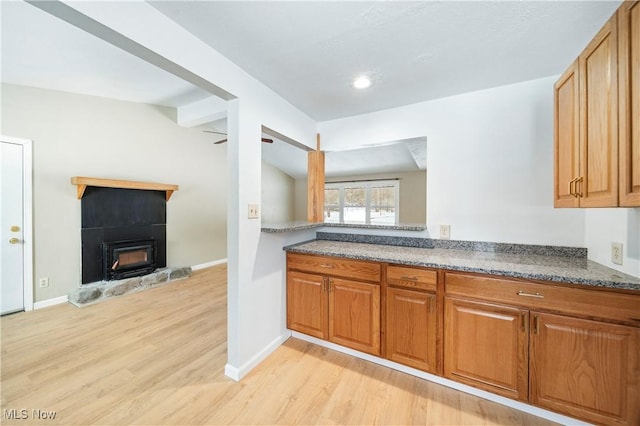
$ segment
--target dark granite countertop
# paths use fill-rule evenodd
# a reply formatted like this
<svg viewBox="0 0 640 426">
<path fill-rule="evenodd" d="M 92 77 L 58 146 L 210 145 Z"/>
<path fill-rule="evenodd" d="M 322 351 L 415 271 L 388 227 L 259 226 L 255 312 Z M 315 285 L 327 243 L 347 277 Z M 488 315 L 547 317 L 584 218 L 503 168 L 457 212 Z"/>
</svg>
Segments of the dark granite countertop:
<svg viewBox="0 0 640 426">
<path fill-rule="evenodd" d="M 389 245 L 320 240 L 316 240 L 285 247 L 285 250 L 292 252 L 342 257 L 461 271 L 474 272 L 521 278 L 635 291 L 640 292 L 640 279 L 623 273 L 589 260 L 583 256 L 562 256 L 524 253 L 510 253 L 455 249 L 408 247 Z"/>
<path fill-rule="evenodd" d="M 371 224 L 336 223 L 331 223 L 327 222 L 323 223 L 297 222 L 288 222 L 290 223 L 268 224 L 262 224 L 261 231 L 267 233 L 279 233 L 303 230 L 323 227 L 344 228 L 369 229 L 393 230 L 412 231 L 426 231 L 426 225 L 422 224 L 403 224 L 393 225 Z"/>
</svg>

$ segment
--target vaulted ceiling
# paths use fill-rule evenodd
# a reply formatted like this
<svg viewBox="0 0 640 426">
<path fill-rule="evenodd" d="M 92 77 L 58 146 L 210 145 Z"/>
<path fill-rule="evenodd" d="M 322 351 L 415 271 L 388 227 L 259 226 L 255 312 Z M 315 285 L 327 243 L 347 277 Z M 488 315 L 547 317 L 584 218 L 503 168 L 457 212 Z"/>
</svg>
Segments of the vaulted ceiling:
<svg viewBox="0 0 640 426">
<path fill-rule="evenodd" d="M 299 1 L 153 1 L 153 6 L 244 69 L 316 120 L 322 121 L 394 107 L 471 91 L 559 74 L 565 69 L 618 6 L 619 2 L 545 1 L 359 1 L 355 2 Z M 359 93 L 351 87 L 352 79 L 359 74 L 369 74 L 374 86 Z"/>
<path fill-rule="evenodd" d="M 157 1 L 151 5 L 234 62 L 316 120 L 323 121 L 561 73 L 617 7 L 620 1 L 519 1 L 423 2 L 227 1 Z M 207 97 L 207 93 L 21 1 L 2 1 L 2 81 L 12 83 L 162 105 L 179 106 Z M 367 91 L 357 91 L 351 87 L 351 79 L 361 73 L 369 74 L 375 81 Z"/>
</svg>

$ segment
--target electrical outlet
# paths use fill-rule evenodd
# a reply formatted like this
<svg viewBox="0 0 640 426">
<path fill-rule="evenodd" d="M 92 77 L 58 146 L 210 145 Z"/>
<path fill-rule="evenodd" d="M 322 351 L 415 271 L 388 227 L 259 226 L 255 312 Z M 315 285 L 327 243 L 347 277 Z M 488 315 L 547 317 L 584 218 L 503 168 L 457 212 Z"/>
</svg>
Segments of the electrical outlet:
<svg viewBox="0 0 640 426">
<path fill-rule="evenodd" d="M 49 279 L 48 277 L 44 277 L 39 279 L 39 286 L 40 288 L 44 288 L 49 286 Z"/>
<path fill-rule="evenodd" d="M 446 239 L 446 240 L 450 239 L 450 225 L 440 225 L 440 239 Z"/>
<path fill-rule="evenodd" d="M 258 219 L 259 217 L 259 205 L 257 204 L 249 204 L 248 207 L 248 218 L 251 219 Z"/>
<path fill-rule="evenodd" d="M 612 263 L 619 265 L 623 265 L 623 243 L 619 243 L 613 242 L 611 244 L 611 259 Z"/>
</svg>

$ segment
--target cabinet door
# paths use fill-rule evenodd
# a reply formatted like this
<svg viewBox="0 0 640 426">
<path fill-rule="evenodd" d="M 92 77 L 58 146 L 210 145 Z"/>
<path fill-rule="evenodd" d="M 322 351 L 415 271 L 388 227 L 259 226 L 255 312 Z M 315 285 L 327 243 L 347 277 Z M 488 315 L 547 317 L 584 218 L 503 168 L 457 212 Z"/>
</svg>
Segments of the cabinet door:
<svg viewBox="0 0 640 426">
<path fill-rule="evenodd" d="M 380 355 L 380 285 L 364 283 L 335 278 L 329 278 L 329 340 L 335 343 L 375 355 Z"/>
<path fill-rule="evenodd" d="M 579 207 L 579 199 L 574 196 L 575 181 L 580 175 L 579 163 L 580 159 L 579 152 L 579 96 L 578 73 L 578 61 L 576 60 L 554 85 L 554 207 Z"/>
<path fill-rule="evenodd" d="M 585 419 L 600 424 L 617 424 L 640 425 L 640 329 L 624 326 L 555 315 L 532 312 L 531 355 L 531 402 L 539 406 Z"/>
<path fill-rule="evenodd" d="M 617 62 L 617 22 L 615 14 L 604 26 L 579 57 L 580 95 L 580 154 L 581 180 L 578 184 L 578 191 L 581 196 L 580 207 L 614 207 L 618 205 L 618 90 L 617 77 L 618 73 Z"/>
<path fill-rule="evenodd" d="M 391 360 L 423 370 L 434 373 L 436 372 L 436 294 L 393 288 L 389 287 L 386 291 L 386 329 L 387 357 Z"/>
<path fill-rule="evenodd" d="M 445 377 L 517 400 L 528 401 L 528 311 L 511 307 L 468 301 L 445 297 L 445 342 L 444 365 Z"/>
<path fill-rule="evenodd" d="M 619 205 L 628 207 L 640 206 L 640 2 L 624 2 L 618 10 L 619 34 L 619 117 L 620 139 L 619 143 L 620 151 L 620 196 Z"/>
<path fill-rule="evenodd" d="M 328 322 L 327 309 L 326 279 L 322 276 L 292 271 L 287 272 L 287 328 L 319 338 L 326 339 Z"/>
</svg>

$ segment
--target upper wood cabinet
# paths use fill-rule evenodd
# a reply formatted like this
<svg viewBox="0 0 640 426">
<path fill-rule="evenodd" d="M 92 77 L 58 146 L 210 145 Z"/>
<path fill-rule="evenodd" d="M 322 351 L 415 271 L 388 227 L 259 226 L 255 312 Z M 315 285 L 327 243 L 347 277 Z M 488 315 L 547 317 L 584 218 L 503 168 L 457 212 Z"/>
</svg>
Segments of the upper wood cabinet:
<svg viewBox="0 0 640 426">
<path fill-rule="evenodd" d="M 554 138 L 555 142 L 554 157 L 554 187 L 555 207 L 579 207 L 579 198 L 574 195 L 574 188 L 577 178 L 580 174 L 579 121 L 579 110 L 578 61 L 576 60 L 571 66 L 560 78 L 554 86 Z"/>
<path fill-rule="evenodd" d="M 599 207 L 640 206 L 640 66 L 640 8 L 637 1 L 623 3 L 554 86 L 554 207 Z"/>
<path fill-rule="evenodd" d="M 618 200 L 618 118 L 617 107 L 618 103 L 617 82 L 617 20 L 615 14 L 604 26 L 579 57 L 580 115 L 580 175 L 573 192 L 578 195 L 580 207 L 610 207 L 617 206 Z"/>
<path fill-rule="evenodd" d="M 634 2 L 623 2 L 618 11 L 618 22 L 619 54 L 618 60 L 619 80 L 619 163 L 620 177 L 619 206 L 640 206 L 640 2 Z"/>
<path fill-rule="evenodd" d="M 574 63 L 555 85 L 555 150 L 555 207 L 613 207 L 618 205 L 618 110 L 617 57 L 617 18 L 615 14 L 604 26 L 579 57 L 576 64 Z"/>
</svg>

